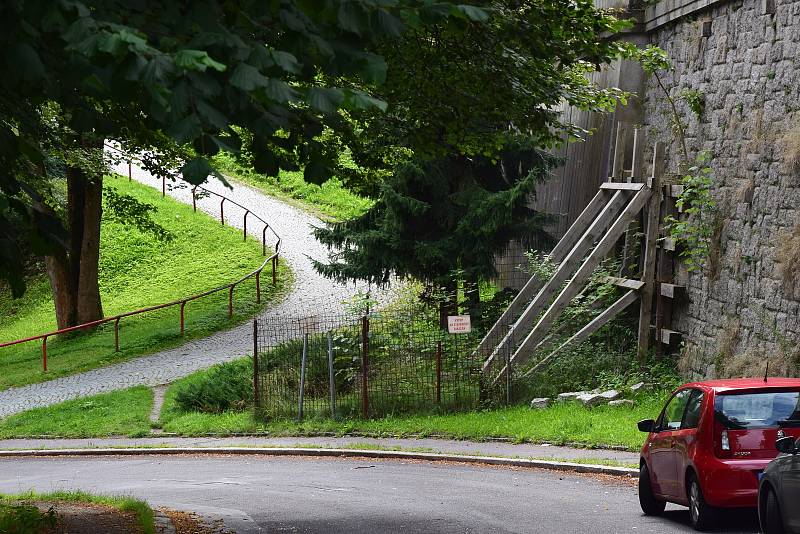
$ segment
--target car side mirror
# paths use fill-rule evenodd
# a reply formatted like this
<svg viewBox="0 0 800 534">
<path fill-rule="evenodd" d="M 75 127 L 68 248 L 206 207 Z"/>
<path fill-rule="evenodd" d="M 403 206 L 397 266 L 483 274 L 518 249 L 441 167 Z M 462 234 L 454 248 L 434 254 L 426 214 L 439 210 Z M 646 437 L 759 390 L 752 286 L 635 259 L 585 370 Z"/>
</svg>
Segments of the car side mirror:
<svg viewBox="0 0 800 534">
<path fill-rule="evenodd" d="M 796 445 L 795 438 L 790 436 L 786 436 L 776 440 L 775 445 L 776 448 L 779 452 L 792 455 L 797 454 L 798 450 Z"/>
<path fill-rule="evenodd" d="M 638 422 L 637 425 L 639 431 L 648 433 L 656 431 L 655 430 L 656 425 L 654 420 L 650 419 L 646 419 Z"/>
</svg>

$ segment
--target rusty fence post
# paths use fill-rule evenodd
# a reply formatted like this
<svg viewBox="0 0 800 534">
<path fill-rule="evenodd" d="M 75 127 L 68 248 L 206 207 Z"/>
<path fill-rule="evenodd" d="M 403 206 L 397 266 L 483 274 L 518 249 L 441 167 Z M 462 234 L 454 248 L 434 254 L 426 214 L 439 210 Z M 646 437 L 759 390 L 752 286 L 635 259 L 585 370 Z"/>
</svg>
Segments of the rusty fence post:
<svg viewBox="0 0 800 534">
<path fill-rule="evenodd" d="M 367 316 L 362 317 L 362 370 L 362 415 L 365 419 L 369 417 L 369 397 L 368 382 L 369 360 L 369 320 Z"/>
<path fill-rule="evenodd" d="M 243 239 L 246 243 L 247 237 L 247 217 L 250 213 L 249 210 L 246 210 L 244 215 L 243 224 Z"/>
<path fill-rule="evenodd" d="M 132 179 L 132 162 L 130 161 L 128 161 L 128 173 L 129 181 L 133 180 Z"/>
<path fill-rule="evenodd" d="M 260 400 L 259 381 L 258 343 L 258 328 L 257 319 L 254 317 L 253 324 L 253 374 L 254 396 L 254 407 L 259 408 L 261 404 Z"/>
<path fill-rule="evenodd" d="M 229 288 L 228 310 L 228 318 L 231 319 L 233 314 L 233 293 L 235 286 L 235 284 L 231 284 Z"/>
<path fill-rule="evenodd" d="M 225 224 L 224 215 L 224 203 L 226 199 L 227 198 L 223 197 L 220 203 L 220 217 L 221 223 L 224 227 Z"/>
<path fill-rule="evenodd" d="M 441 390 L 442 368 L 442 343 L 440 339 L 437 344 L 436 359 L 436 403 L 441 405 Z"/>
<path fill-rule="evenodd" d="M 197 186 L 194 186 L 192 189 L 192 201 L 193 211 L 195 212 L 197 211 L 196 198 L 196 192 Z"/>
<path fill-rule="evenodd" d="M 260 278 L 261 270 L 256 271 L 255 279 L 256 283 L 257 303 L 261 302 Z"/>
<path fill-rule="evenodd" d="M 276 253 L 276 255 L 272 261 L 272 282 L 274 287 L 277 283 L 277 271 L 278 257 Z"/>
<path fill-rule="evenodd" d="M 42 357 L 43 371 L 47 373 L 47 336 L 42 337 Z"/>
<path fill-rule="evenodd" d="M 120 319 L 121 318 L 117 317 L 114 322 L 114 326 L 115 348 L 115 352 L 119 352 L 120 351 L 119 334 L 119 325 Z"/>
<path fill-rule="evenodd" d="M 185 328 L 185 309 L 186 301 L 182 301 L 180 304 L 180 334 L 184 336 Z"/>
<path fill-rule="evenodd" d="M 162 176 L 162 198 L 165 197 L 166 187 L 166 180 L 164 176 Z"/>
<path fill-rule="evenodd" d="M 266 225 L 265 226 L 262 232 L 262 255 L 265 256 L 266 254 L 266 232 L 269 227 L 270 226 Z"/>
</svg>

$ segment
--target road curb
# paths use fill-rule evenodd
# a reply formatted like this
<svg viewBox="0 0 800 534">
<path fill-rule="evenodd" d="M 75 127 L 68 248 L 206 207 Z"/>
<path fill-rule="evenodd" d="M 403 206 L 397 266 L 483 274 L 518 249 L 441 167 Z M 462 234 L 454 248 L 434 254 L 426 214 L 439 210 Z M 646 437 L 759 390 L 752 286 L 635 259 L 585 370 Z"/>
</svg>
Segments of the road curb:
<svg viewBox="0 0 800 534">
<path fill-rule="evenodd" d="M 50 457 L 73 456 L 142 456 L 155 455 L 218 454 L 276 456 L 302 456 L 417 460 L 436 462 L 450 462 L 515 467 L 537 468 L 571 472 L 597 474 L 633 478 L 638 478 L 638 470 L 631 468 L 545 460 L 437 453 L 354 449 L 289 447 L 156 447 L 152 448 L 112 448 L 56 449 L 0 450 L 0 458 L 9 457 Z"/>
</svg>

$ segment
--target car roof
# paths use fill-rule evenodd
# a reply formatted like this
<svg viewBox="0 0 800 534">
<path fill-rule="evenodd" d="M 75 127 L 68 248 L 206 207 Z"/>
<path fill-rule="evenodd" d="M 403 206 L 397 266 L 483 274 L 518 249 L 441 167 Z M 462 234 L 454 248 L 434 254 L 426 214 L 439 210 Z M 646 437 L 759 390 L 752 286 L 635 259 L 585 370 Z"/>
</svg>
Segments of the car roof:
<svg viewBox="0 0 800 534">
<path fill-rule="evenodd" d="M 712 390 L 716 392 L 725 392 L 734 390 L 755 389 L 786 388 L 800 388 L 800 379 L 796 378 L 776 378 L 770 377 L 766 380 L 763 378 L 749 378 L 727 379 L 712 380 L 695 382 L 685 384 L 680 388 L 685 388 L 692 387 Z"/>
</svg>

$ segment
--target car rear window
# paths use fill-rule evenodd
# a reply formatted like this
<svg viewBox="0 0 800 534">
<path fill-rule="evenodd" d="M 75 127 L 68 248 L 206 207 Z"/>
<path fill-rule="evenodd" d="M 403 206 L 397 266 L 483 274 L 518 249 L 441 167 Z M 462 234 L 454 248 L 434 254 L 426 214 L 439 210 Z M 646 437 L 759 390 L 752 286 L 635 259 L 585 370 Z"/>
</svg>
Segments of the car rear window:
<svg viewBox="0 0 800 534">
<path fill-rule="evenodd" d="M 800 426 L 800 392 L 796 391 L 782 392 L 734 393 L 717 395 L 715 401 L 715 418 L 726 427 L 732 429 L 740 429 L 782 426 Z"/>
</svg>

